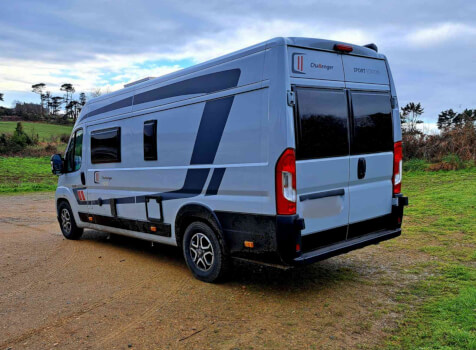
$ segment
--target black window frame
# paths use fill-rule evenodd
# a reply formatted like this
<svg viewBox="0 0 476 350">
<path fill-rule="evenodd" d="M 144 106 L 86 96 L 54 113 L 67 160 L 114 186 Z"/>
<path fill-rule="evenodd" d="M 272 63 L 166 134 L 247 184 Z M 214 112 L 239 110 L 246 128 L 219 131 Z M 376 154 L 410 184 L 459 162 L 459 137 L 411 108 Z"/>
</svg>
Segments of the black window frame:
<svg viewBox="0 0 476 350">
<path fill-rule="evenodd" d="M 351 115 L 348 90 L 344 88 L 332 87 L 302 86 L 304 85 L 293 85 L 292 89 L 295 99 L 294 109 L 293 107 L 294 115 L 295 141 L 296 153 L 296 161 L 306 160 L 321 159 L 345 157 L 349 157 L 351 149 L 351 119 Z M 314 90 L 320 92 L 338 92 L 344 95 L 346 105 L 342 107 L 346 114 L 346 126 L 347 146 L 347 150 L 345 154 L 337 155 L 331 155 L 307 157 L 299 157 L 299 149 L 302 137 L 302 123 L 299 108 L 299 97 L 298 90 L 302 90 L 304 89 Z"/>
<path fill-rule="evenodd" d="M 155 161 L 158 159 L 157 140 L 157 120 L 148 120 L 144 122 L 143 127 L 143 150 L 144 160 L 147 161 Z M 151 151 L 152 149 L 152 154 L 146 154 L 146 137 L 145 130 L 146 126 L 150 125 L 154 126 L 153 127 L 153 132 L 152 143 L 150 146 Z"/>
<path fill-rule="evenodd" d="M 121 150 L 122 146 L 121 133 L 121 127 L 109 127 L 111 128 L 100 129 L 92 131 L 90 135 L 90 145 L 91 153 L 90 151 L 91 160 L 91 164 L 100 164 L 117 163 L 121 163 L 122 158 L 122 154 Z M 104 160 L 94 160 L 93 155 L 94 155 L 93 146 L 93 137 L 94 135 L 100 133 L 109 132 L 112 131 L 117 131 L 117 133 L 118 145 L 116 145 L 117 149 L 117 157 L 116 159 Z"/>
<path fill-rule="evenodd" d="M 84 131 L 82 127 L 75 129 L 71 134 L 70 139 L 65 151 L 64 162 L 64 167 L 65 173 L 73 173 L 79 171 L 81 168 L 83 163 L 83 159 L 84 135 Z M 81 163 L 79 168 L 75 170 L 76 164 L 75 158 L 76 142 L 76 136 L 79 130 L 83 133 L 83 139 L 81 147 Z M 73 170 L 68 170 L 68 162 L 71 161 L 71 169 Z M 71 150 L 70 154 L 68 151 Z M 72 158 L 73 159 L 68 159 L 68 158 Z"/>
</svg>

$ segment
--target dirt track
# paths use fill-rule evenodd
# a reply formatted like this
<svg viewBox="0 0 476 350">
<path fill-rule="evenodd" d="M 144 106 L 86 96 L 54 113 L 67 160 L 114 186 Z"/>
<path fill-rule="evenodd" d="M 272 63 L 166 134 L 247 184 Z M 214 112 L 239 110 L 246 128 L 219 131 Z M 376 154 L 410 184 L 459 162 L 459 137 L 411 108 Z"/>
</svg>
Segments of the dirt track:
<svg viewBox="0 0 476 350">
<path fill-rule="evenodd" d="M 216 285 L 199 282 L 189 273 L 178 249 L 166 246 L 151 246 L 146 242 L 115 236 L 108 241 L 106 233 L 87 230 L 80 241 L 63 240 L 56 218 L 52 194 L 30 194 L 17 196 L 0 196 L 0 349 L 115 349 L 262 349 L 350 349 L 359 346 L 377 347 L 391 331 L 399 315 L 393 312 L 397 293 L 403 282 L 398 273 L 410 258 L 383 245 L 370 247 L 297 270 L 285 271 L 245 264 L 239 264 L 228 282 Z"/>
</svg>

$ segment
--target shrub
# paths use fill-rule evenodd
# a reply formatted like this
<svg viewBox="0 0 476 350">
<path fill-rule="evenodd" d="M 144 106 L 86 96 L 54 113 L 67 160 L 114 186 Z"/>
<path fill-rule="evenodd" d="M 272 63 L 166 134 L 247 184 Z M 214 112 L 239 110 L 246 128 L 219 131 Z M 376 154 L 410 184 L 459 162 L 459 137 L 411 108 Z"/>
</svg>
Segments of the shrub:
<svg viewBox="0 0 476 350">
<path fill-rule="evenodd" d="M 28 146 L 36 145 L 39 139 L 38 134 L 33 134 L 30 136 L 24 132 L 22 123 L 18 122 L 15 130 L 12 135 L 8 134 L 0 134 L 0 154 L 13 153 L 18 152 L 24 149 Z"/>
<path fill-rule="evenodd" d="M 428 164 L 427 160 L 414 158 L 403 162 L 403 170 L 406 171 L 423 171 L 427 169 L 428 168 Z"/>
<path fill-rule="evenodd" d="M 429 171 L 450 170 L 454 170 L 463 169 L 467 166 L 466 165 L 457 154 L 448 154 L 442 158 L 442 161 L 434 164 L 431 164 L 428 168 Z"/>
<path fill-rule="evenodd" d="M 60 137 L 60 141 L 64 143 L 68 143 L 70 136 L 71 135 L 65 134 L 61 134 Z"/>
<path fill-rule="evenodd" d="M 52 144 L 47 144 L 46 148 L 45 146 L 45 151 L 49 153 L 55 154 L 58 153 L 56 145 Z"/>
<path fill-rule="evenodd" d="M 403 135 L 403 150 L 404 160 L 416 158 L 425 160 L 429 162 L 443 162 L 443 158 L 449 155 L 456 155 L 462 161 L 476 161 L 476 129 L 473 123 L 466 123 L 466 124 L 450 130 L 444 130 L 440 135 L 406 134 Z M 453 167 L 458 166 L 453 161 L 452 165 L 447 165 Z"/>
</svg>

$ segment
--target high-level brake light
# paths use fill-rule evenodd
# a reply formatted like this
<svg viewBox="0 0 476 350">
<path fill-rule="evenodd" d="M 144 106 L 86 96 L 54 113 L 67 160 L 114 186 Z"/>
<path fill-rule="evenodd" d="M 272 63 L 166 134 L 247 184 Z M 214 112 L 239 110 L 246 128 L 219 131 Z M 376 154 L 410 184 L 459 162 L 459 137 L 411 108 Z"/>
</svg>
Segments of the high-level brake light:
<svg viewBox="0 0 476 350">
<path fill-rule="evenodd" d="M 353 51 L 353 47 L 349 45 L 341 44 L 335 44 L 334 46 L 334 50 L 344 52 L 351 52 Z"/>
<path fill-rule="evenodd" d="M 288 148 L 283 152 L 278 161 L 276 167 L 276 199 L 277 215 L 291 215 L 296 214 L 296 201 L 297 197 L 296 184 L 296 161 L 294 149 Z"/>
<path fill-rule="evenodd" d="M 394 151 L 393 174 L 393 194 L 397 194 L 401 193 L 402 169 L 402 160 L 403 156 L 402 151 L 402 142 L 400 141 L 395 143 L 394 144 Z"/>
</svg>

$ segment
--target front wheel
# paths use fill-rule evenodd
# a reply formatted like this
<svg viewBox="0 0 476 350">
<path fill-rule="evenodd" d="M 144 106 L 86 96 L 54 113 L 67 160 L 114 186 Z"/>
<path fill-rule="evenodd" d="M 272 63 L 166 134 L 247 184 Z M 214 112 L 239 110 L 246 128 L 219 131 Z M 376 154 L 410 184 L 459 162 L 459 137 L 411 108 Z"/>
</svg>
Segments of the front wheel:
<svg viewBox="0 0 476 350">
<path fill-rule="evenodd" d="M 58 218 L 61 230 L 65 238 L 73 240 L 76 240 L 80 238 L 83 232 L 83 229 L 78 227 L 77 226 L 69 203 L 62 201 L 58 206 Z"/>
<path fill-rule="evenodd" d="M 213 229 L 205 223 L 196 221 L 190 224 L 186 229 L 183 240 L 183 252 L 187 265 L 195 277 L 200 280 L 206 282 L 214 282 L 224 277 L 229 267 L 229 259 L 223 247 Z"/>
</svg>

